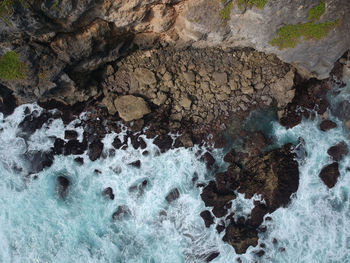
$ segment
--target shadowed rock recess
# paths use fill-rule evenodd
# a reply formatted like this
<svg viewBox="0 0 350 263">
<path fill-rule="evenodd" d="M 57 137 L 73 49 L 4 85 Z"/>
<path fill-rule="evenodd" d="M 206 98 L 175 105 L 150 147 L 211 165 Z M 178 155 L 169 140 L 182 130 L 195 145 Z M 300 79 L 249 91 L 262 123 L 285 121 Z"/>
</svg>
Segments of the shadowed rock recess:
<svg viewBox="0 0 350 263">
<path fill-rule="evenodd" d="M 112 146 L 116 149 L 127 150 L 129 138 L 133 148 L 141 150 L 143 155 L 149 155 L 143 135 L 154 140 L 161 154 L 171 149 L 199 145 L 198 158 L 207 164 L 208 175 L 213 179 L 206 185 L 193 179 L 193 185 L 201 189 L 201 197 L 207 208 L 198 215 L 198 220 L 203 219 L 206 227 L 215 227 L 215 231 L 240 254 L 245 253 L 249 246 L 258 246 L 258 234 L 266 231 L 267 214 L 281 207 L 287 207 L 293 193 L 298 190 L 299 180 L 297 153 L 302 147 L 289 144 L 277 148 L 267 131 L 258 127 L 262 122 L 279 121 L 282 126 L 291 128 L 299 124 L 303 118 L 320 118 L 320 128 L 325 135 L 334 131 L 338 124 L 328 119 L 327 94 L 335 83 L 341 87 L 341 76 L 350 76 L 350 2 L 346 0 L 325 0 L 323 13 L 317 14 L 317 23 L 332 23 L 327 30 L 312 32 L 316 37 L 302 38 L 289 33 L 288 29 L 305 25 L 318 27 L 309 21 L 310 13 L 320 2 L 312 0 L 268 0 L 257 6 L 248 1 L 196 0 L 75 0 L 36 0 L 18 1 L 14 0 L 4 9 L 4 1 L 0 1 L 0 111 L 6 116 L 12 113 L 17 105 L 36 102 L 44 108 L 42 112 L 25 110 L 25 118 L 19 126 L 19 134 L 25 141 L 46 123 L 61 117 L 65 125 L 79 119 L 74 127 L 83 129 L 81 136 L 75 130 L 67 130 L 63 139 L 52 136 L 53 146 L 49 152 L 34 151 L 22 154 L 31 168 L 29 175 L 37 173 L 52 165 L 55 155 L 80 155 L 86 153 L 91 161 L 113 155 L 116 151 L 104 152 L 103 138 L 109 133 L 126 133 L 125 139 L 115 137 Z M 334 163 L 324 167 L 318 176 L 330 188 L 334 187 L 339 176 L 338 163 L 349 150 L 345 142 L 340 142 L 327 150 Z M 262 199 L 254 201 L 254 207 L 247 217 L 235 215 L 232 206 L 239 192 L 251 199 L 256 193 Z M 69 177 L 62 175 L 57 178 L 57 193 L 64 200 L 68 194 L 72 184 Z M 225 171 L 217 164 L 212 154 L 213 148 L 225 148 L 226 154 L 224 160 L 229 166 Z M 117 222 L 132 215 L 127 206 L 119 205 L 111 217 Z M 350 128 L 349 105 L 344 102 L 337 111 L 340 119 Z M 164 197 L 169 206 L 181 199 L 181 189 L 175 187 Z M 286 47 L 289 43 L 283 36 L 293 36 L 294 47 L 282 48 L 272 44 L 277 35 Z M 254 112 L 274 115 L 267 121 L 263 118 L 248 126 Z M 128 192 L 137 192 L 141 196 L 148 183 L 146 179 L 141 184 L 131 187 Z M 110 187 L 105 187 L 101 194 L 112 201 L 118 194 Z M 128 164 L 134 169 L 142 170 L 145 164 L 137 160 Z M 206 260 L 211 261 L 220 254 L 214 251 Z M 84 158 L 75 157 L 76 164 L 84 165 Z M 261 249 L 255 254 L 262 257 L 265 252 Z M 84 111 L 84 117 L 78 117 Z"/>
</svg>

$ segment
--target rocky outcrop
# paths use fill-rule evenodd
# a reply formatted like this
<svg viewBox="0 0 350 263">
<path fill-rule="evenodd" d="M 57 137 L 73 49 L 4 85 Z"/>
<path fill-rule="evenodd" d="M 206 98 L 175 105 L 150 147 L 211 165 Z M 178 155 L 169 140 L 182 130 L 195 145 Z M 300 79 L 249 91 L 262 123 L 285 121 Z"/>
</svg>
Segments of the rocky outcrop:
<svg viewBox="0 0 350 263">
<path fill-rule="evenodd" d="M 343 156 L 347 155 L 348 153 L 348 149 L 347 144 L 343 141 L 331 147 L 327 150 L 328 155 L 330 155 L 334 161 L 338 161 L 342 160 Z"/>
<path fill-rule="evenodd" d="M 238 154 L 233 151 L 229 152 L 225 157 L 225 161 L 231 163 L 226 172 L 216 174 L 216 181 L 211 181 L 203 190 L 201 196 L 207 207 L 213 207 L 212 212 L 217 218 L 226 217 L 229 223 L 224 226 L 226 230 L 223 240 L 232 245 L 239 254 L 244 253 L 249 246 L 256 246 L 258 242 L 258 235 L 259 227 L 263 221 L 266 214 L 274 212 L 277 208 L 287 206 L 293 193 L 297 191 L 299 183 L 299 178 L 298 163 L 294 160 L 295 156 L 291 151 L 291 145 L 285 145 L 284 147 L 270 151 L 270 152 L 247 156 L 243 159 L 245 163 L 239 163 L 240 158 Z M 256 202 L 255 206 L 250 215 L 247 219 L 242 218 L 237 220 L 231 215 L 227 216 L 228 210 L 231 206 L 231 201 L 235 198 L 234 189 L 240 193 L 244 193 L 246 198 L 251 198 L 255 194 L 260 194 L 266 203 Z M 211 223 L 208 213 L 202 215 L 208 218 L 206 222 L 207 224 Z"/>
</svg>

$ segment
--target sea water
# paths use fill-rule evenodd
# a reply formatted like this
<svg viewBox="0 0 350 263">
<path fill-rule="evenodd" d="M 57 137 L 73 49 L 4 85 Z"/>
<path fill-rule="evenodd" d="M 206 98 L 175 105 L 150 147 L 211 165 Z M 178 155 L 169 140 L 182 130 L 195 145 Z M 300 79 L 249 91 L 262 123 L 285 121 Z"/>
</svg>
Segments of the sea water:
<svg viewBox="0 0 350 263">
<path fill-rule="evenodd" d="M 27 139 L 21 135 L 18 125 L 23 119 L 25 106 L 40 112 L 41 108 L 34 104 L 19 106 L 12 115 L 5 118 L 0 117 L 0 262 L 142 262 L 153 263 L 202 262 L 213 252 L 220 252 L 219 256 L 211 262 L 236 262 L 238 257 L 245 262 L 350 262 L 350 205 L 349 201 L 350 179 L 350 159 L 347 155 L 340 163 L 340 176 L 334 188 L 328 190 L 318 175 L 323 166 L 332 162 L 327 154 L 327 149 L 343 140 L 350 144 L 347 133 L 341 122 L 330 114 L 330 118 L 338 124 L 337 128 L 326 132 L 319 131 L 320 119 L 304 119 L 300 125 L 287 130 L 274 121 L 269 127 L 279 145 L 302 138 L 307 155 L 299 159 L 300 181 L 298 190 L 287 208 L 280 208 L 270 215 L 272 221 L 265 221 L 267 232 L 259 234 L 259 245 L 265 243 L 265 255 L 260 258 L 253 253 L 260 249 L 250 247 L 245 255 L 237 255 L 232 247 L 221 240 L 224 233 L 218 234 L 214 225 L 207 229 L 199 215 L 205 208 L 200 196 L 201 188 L 196 187 L 197 182 L 206 183 L 213 178 L 198 155 L 199 147 L 173 149 L 161 154 L 151 140 L 145 139 L 149 156 L 143 156 L 141 150 L 135 150 L 131 145 L 125 150 L 116 150 L 114 155 L 108 154 L 115 136 L 123 137 L 126 132 L 108 134 L 104 139 L 105 157 L 93 162 L 84 154 L 84 165 L 79 165 L 74 160 L 75 156 L 56 156 L 52 166 L 35 175 L 26 175 L 30 165 L 24 156 L 27 151 L 46 150 L 53 146 L 53 136 L 64 139 L 64 129 L 76 129 L 81 141 L 83 130 L 75 127 L 79 119 L 66 126 L 58 119 L 46 124 Z M 253 207 L 253 199 L 246 199 L 240 194 L 232 206 L 237 215 L 247 215 Z M 59 198 L 56 187 L 57 178 L 60 174 L 68 177 L 71 182 L 66 199 Z M 180 198 L 170 203 L 164 199 L 173 188 L 179 189 Z M 113 220 L 111 215 L 122 205 L 128 212 L 124 217 Z M 115 197 L 114 201 L 107 199 L 102 193 L 106 187 L 112 187 Z M 142 191 L 130 191 L 145 180 L 149 182 Z M 224 153 L 216 150 L 215 155 L 219 166 L 224 167 L 220 160 Z M 136 160 L 141 160 L 141 169 L 127 165 Z M 346 88 L 339 96 L 333 100 L 346 98 Z M 194 183 L 194 176 L 199 179 Z"/>
</svg>

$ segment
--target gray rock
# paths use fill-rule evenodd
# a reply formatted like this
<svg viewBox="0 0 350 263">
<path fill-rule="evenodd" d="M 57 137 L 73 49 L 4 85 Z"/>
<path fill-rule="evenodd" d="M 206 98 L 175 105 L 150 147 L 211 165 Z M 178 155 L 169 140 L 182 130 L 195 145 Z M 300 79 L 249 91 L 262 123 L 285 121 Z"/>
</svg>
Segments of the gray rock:
<svg viewBox="0 0 350 263">
<path fill-rule="evenodd" d="M 217 86 L 219 86 L 223 85 L 227 83 L 227 75 L 226 73 L 214 72 L 212 76 L 213 76 L 214 81 Z"/>
</svg>

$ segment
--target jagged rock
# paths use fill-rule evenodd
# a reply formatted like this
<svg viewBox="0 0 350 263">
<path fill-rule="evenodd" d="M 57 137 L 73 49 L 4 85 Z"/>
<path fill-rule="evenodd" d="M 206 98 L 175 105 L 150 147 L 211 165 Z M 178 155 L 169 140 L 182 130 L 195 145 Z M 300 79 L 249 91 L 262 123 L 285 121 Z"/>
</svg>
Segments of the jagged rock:
<svg viewBox="0 0 350 263">
<path fill-rule="evenodd" d="M 200 215 L 204 221 L 205 225 L 207 228 L 214 223 L 214 218 L 210 212 L 211 211 L 206 210 L 204 212 L 203 210 L 200 214 Z"/>
<path fill-rule="evenodd" d="M 333 163 L 326 166 L 321 169 L 319 176 L 327 187 L 329 188 L 333 188 L 334 187 L 336 183 L 338 178 L 340 175 L 337 162 L 333 162 Z"/>
<path fill-rule="evenodd" d="M 205 260 L 205 262 L 210 262 L 219 256 L 220 252 L 212 252 Z"/>
<path fill-rule="evenodd" d="M 125 95 L 127 96 L 121 96 L 115 99 L 114 103 L 120 117 L 125 121 L 129 121 L 136 120 L 141 118 L 145 115 L 151 112 L 147 104 L 143 98 L 130 95 Z"/>
<path fill-rule="evenodd" d="M 327 131 L 331 129 L 333 129 L 337 127 L 337 124 L 335 122 L 328 120 L 323 120 L 320 125 L 320 129 L 323 131 Z"/>
<path fill-rule="evenodd" d="M 191 71 L 183 73 L 183 75 L 184 79 L 188 82 L 186 83 L 192 84 L 195 80 L 195 76 L 193 72 Z"/>
<path fill-rule="evenodd" d="M 327 150 L 328 155 L 330 155 L 333 159 L 333 160 L 338 162 L 338 161 L 342 160 L 343 156 L 348 154 L 348 149 L 347 144 L 343 141 L 331 147 Z"/>
<path fill-rule="evenodd" d="M 213 156 L 208 152 L 206 152 L 201 158 L 201 160 L 205 162 L 206 164 L 207 169 L 211 169 L 214 164 L 215 164 L 215 160 Z"/>
<path fill-rule="evenodd" d="M 249 246 L 257 246 L 258 242 L 258 233 L 256 229 L 247 227 L 246 225 L 242 224 L 238 224 L 234 222 L 231 222 L 229 226 L 226 228 L 226 232 L 223 238 L 223 241 L 227 242 L 232 246 L 233 246 L 237 254 L 241 254 L 245 253 Z"/>
<path fill-rule="evenodd" d="M 87 142 L 84 139 L 83 142 L 79 142 L 78 140 L 71 140 L 67 142 L 64 147 L 64 155 L 78 155 L 83 154 L 86 150 L 88 146 Z"/>
<path fill-rule="evenodd" d="M 179 100 L 179 105 L 188 110 L 189 109 L 191 108 L 192 102 L 188 97 L 184 97 Z"/>
<path fill-rule="evenodd" d="M 173 141 L 170 135 L 158 135 L 160 136 L 156 137 L 153 143 L 158 146 L 161 152 L 163 153 L 169 150 L 172 146 Z"/>
<path fill-rule="evenodd" d="M 293 89 L 294 83 L 294 72 L 291 70 L 282 78 L 278 80 L 270 86 L 270 87 L 272 94 L 277 101 L 279 107 L 284 107 L 293 100 L 295 94 L 295 90 Z"/>
</svg>

